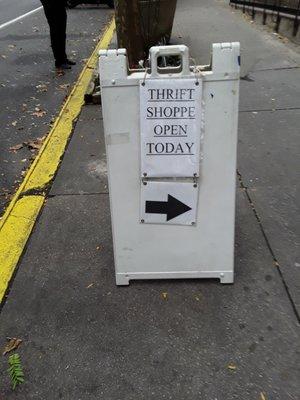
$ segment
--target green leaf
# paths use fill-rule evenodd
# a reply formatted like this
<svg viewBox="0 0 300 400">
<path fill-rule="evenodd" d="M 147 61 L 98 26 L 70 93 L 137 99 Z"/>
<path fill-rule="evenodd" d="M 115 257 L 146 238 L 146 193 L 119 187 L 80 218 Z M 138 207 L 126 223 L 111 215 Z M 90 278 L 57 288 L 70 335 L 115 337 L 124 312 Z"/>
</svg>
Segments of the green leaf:
<svg viewBox="0 0 300 400">
<path fill-rule="evenodd" d="M 10 378 L 13 390 L 15 390 L 18 385 L 24 382 L 24 375 L 21 363 L 20 356 L 17 354 L 13 354 L 8 358 L 9 366 L 8 371 Z"/>
</svg>

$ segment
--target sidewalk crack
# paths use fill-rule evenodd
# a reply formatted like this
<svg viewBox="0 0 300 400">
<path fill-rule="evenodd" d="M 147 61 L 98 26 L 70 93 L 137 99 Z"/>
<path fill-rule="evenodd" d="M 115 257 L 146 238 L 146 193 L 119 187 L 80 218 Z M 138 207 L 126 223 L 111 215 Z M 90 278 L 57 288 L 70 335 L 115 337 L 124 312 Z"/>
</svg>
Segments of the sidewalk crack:
<svg viewBox="0 0 300 400">
<path fill-rule="evenodd" d="M 20 194 L 19 199 L 20 199 L 27 196 L 46 196 L 51 186 L 51 182 L 50 182 L 39 188 L 35 188 L 29 189 L 25 191 Z"/>
<path fill-rule="evenodd" d="M 239 110 L 239 113 L 243 113 L 260 112 L 267 112 L 284 111 L 289 111 L 300 110 L 300 107 L 285 107 L 287 108 L 282 108 L 264 109 L 259 109 L 243 110 Z"/>
<path fill-rule="evenodd" d="M 80 193 L 60 193 L 50 194 L 46 197 L 51 198 L 59 197 L 76 196 L 84 196 L 101 195 L 107 195 L 110 193 L 107 191 L 103 191 L 105 192 L 98 192 Z"/>
<path fill-rule="evenodd" d="M 281 67 L 267 68 L 263 69 L 251 70 L 250 73 L 262 72 L 267 71 L 273 71 L 286 70 L 299 69 L 300 67 L 300 66 L 291 66 L 289 67 Z"/>
<path fill-rule="evenodd" d="M 291 294 L 288 286 L 286 282 L 282 273 L 280 265 L 276 257 L 269 240 L 264 229 L 261 219 L 257 211 L 249 193 L 248 188 L 244 185 L 241 173 L 237 169 L 237 174 L 240 185 L 240 186 L 244 191 L 248 200 L 248 201 L 256 219 L 269 251 L 273 259 L 275 265 L 288 297 L 295 315 L 297 319 L 298 323 L 300 323 L 300 316 L 297 309 L 294 301 Z"/>
</svg>

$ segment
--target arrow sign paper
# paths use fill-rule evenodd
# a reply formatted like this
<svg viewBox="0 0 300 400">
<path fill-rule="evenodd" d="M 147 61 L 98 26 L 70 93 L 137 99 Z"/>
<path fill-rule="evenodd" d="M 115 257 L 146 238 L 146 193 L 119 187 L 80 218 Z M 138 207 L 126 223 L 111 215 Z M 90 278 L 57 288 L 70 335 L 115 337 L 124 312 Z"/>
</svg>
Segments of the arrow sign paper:
<svg viewBox="0 0 300 400">
<path fill-rule="evenodd" d="M 156 224 L 177 225 L 196 226 L 198 195 L 198 188 L 193 181 L 183 182 L 172 182 L 153 181 L 149 180 L 141 185 L 140 208 L 140 222 L 143 224 Z"/>
<path fill-rule="evenodd" d="M 146 213 L 157 214 L 166 214 L 166 220 L 169 221 L 178 216 L 187 212 L 191 210 L 191 207 L 188 206 L 169 194 L 168 195 L 168 200 L 166 201 L 146 201 L 145 206 L 145 211 Z"/>
</svg>

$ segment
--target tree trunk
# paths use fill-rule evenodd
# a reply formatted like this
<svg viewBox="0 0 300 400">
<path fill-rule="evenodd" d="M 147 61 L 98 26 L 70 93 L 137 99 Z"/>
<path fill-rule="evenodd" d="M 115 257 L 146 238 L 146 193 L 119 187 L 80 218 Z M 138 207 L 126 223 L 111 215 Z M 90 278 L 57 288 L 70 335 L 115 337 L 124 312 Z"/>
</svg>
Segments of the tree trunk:
<svg viewBox="0 0 300 400">
<path fill-rule="evenodd" d="M 115 0 L 115 12 L 117 36 L 119 48 L 126 48 L 129 61 L 129 65 L 131 68 L 135 68 L 140 60 L 144 60 L 146 57 L 144 46 L 143 35 L 141 24 L 142 24 L 139 6 L 139 0 Z"/>
</svg>

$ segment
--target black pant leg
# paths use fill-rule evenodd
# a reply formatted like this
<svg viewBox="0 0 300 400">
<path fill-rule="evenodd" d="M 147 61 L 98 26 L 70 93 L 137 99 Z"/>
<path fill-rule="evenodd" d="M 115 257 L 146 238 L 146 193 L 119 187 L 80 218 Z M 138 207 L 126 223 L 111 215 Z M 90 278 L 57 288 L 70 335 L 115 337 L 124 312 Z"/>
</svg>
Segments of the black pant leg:
<svg viewBox="0 0 300 400">
<path fill-rule="evenodd" d="M 57 28 L 57 37 L 56 50 L 58 54 L 58 60 L 64 62 L 65 62 L 67 58 L 66 53 L 66 33 L 67 19 L 67 15 L 65 7 L 60 7 L 59 11 L 57 11 L 57 14 L 59 21 Z"/>
<path fill-rule="evenodd" d="M 65 7 L 61 5 L 56 5 L 54 6 L 45 1 L 41 1 L 44 7 L 44 11 L 49 25 L 50 31 L 51 46 L 53 51 L 54 56 L 56 65 L 58 66 L 65 62 L 66 58 L 66 30 L 67 16 Z"/>
</svg>

